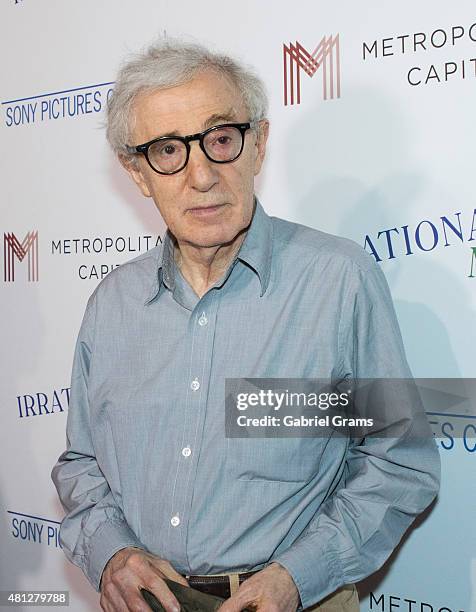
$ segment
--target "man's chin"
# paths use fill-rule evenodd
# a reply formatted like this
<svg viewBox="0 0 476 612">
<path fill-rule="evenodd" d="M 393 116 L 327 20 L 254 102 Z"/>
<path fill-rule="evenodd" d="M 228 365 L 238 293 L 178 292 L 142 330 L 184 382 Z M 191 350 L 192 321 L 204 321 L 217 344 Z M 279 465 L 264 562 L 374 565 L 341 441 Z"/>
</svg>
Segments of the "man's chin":
<svg viewBox="0 0 476 612">
<path fill-rule="evenodd" d="M 233 239 L 229 240 L 225 239 L 218 239 L 220 238 L 202 240 L 195 238 L 189 241 L 190 246 L 206 249 L 209 248 L 216 248 L 226 246 L 230 246 L 234 241 Z"/>
<path fill-rule="evenodd" d="M 223 246 L 231 246 L 242 234 L 244 230 L 240 229 L 239 231 L 229 232 L 231 231 L 225 231 L 209 232 L 203 233 L 198 231 L 193 233 L 193 235 L 188 236 L 183 240 L 191 246 L 198 248 L 215 248 Z"/>
</svg>

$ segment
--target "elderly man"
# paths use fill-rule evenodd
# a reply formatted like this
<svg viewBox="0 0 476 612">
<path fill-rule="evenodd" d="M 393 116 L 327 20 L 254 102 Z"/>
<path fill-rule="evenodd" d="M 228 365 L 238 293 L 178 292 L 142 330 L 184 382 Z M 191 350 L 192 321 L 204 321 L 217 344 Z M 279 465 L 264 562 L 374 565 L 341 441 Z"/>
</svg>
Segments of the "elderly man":
<svg viewBox="0 0 476 612">
<path fill-rule="evenodd" d="M 68 559 L 80 566 L 94 587 L 101 591 L 101 605 L 104 611 L 148 610 L 138 588 L 150 589 L 168 612 L 180 608 L 164 577 L 225 597 L 222 612 L 245 610 L 272 611 L 359 609 L 354 584 L 382 566 L 412 521 L 437 495 L 439 464 L 434 441 L 425 438 L 417 445 L 394 439 L 337 437 L 239 440 L 224 435 L 225 378 L 317 378 L 411 377 L 389 292 L 381 270 L 369 255 L 353 242 L 267 215 L 254 195 L 254 179 L 264 162 L 268 131 L 266 95 L 259 79 L 230 58 L 213 53 L 199 46 L 164 41 L 121 68 L 108 109 L 108 140 L 143 195 L 152 198 L 168 227 L 163 244 L 121 266 L 102 281 L 89 300 L 76 346 L 67 429 L 67 448 L 53 470 L 53 478 L 66 512 L 61 528 L 61 542 Z"/>
</svg>

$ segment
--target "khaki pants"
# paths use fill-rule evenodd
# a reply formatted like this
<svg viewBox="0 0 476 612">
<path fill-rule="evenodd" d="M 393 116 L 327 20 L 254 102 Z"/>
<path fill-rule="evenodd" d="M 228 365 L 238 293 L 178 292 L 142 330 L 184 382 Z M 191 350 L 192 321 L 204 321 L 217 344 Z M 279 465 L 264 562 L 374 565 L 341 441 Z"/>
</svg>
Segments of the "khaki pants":
<svg viewBox="0 0 476 612">
<path fill-rule="evenodd" d="M 358 594 L 355 585 L 351 584 L 352 585 L 345 585 L 327 597 L 317 604 L 306 609 L 305 612 L 359 612 L 360 608 Z"/>
</svg>

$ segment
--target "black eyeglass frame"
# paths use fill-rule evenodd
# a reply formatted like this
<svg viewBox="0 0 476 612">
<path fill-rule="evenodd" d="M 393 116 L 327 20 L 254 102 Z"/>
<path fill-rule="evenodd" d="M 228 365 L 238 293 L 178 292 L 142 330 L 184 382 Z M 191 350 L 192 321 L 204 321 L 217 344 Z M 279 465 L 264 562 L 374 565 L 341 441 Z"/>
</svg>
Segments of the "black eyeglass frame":
<svg viewBox="0 0 476 612">
<path fill-rule="evenodd" d="M 207 158 L 214 163 L 223 164 L 229 163 L 235 161 L 241 154 L 244 148 L 245 136 L 246 131 L 255 127 L 260 122 L 257 120 L 243 123 L 230 123 L 213 126 L 201 132 L 183 137 L 179 136 L 164 136 L 153 139 L 145 143 L 135 146 L 126 145 L 127 154 L 143 154 L 151 168 L 158 174 L 169 176 L 177 173 L 184 169 L 188 163 L 191 149 L 190 142 L 198 140 L 201 149 Z M 216 160 L 210 157 L 205 148 L 204 143 L 204 139 L 209 133 L 227 127 L 237 128 L 241 134 L 241 147 L 236 156 L 229 160 Z M 181 141 L 185 145 L 186 151 L 186 156 L 184 164 L 178 169 L 171 172 L 161 172 L 154 167 L 149 159 L 148 152 L 150 146 L 158 142 L 168 141 L 175 140 Z"/>
</svg>

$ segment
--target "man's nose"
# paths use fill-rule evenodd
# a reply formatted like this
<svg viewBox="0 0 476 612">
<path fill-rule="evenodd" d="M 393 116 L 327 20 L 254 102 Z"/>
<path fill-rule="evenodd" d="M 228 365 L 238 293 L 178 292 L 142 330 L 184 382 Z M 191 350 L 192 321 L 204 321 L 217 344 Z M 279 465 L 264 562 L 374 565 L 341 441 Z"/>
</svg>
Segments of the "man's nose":
<svg viewBox="0 0 476 612">
<path fill-rule="evenodd" d="M 191 144 L 189 159 L 187 166 L 189 184 L 194 189 L 205 192 L 211 189 L 214 185 L 218 183 L 218 165 L 208 159 L 196 141 Z"/>
</svg>

